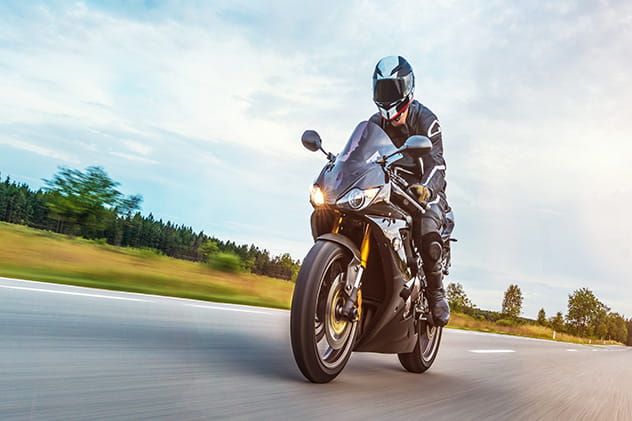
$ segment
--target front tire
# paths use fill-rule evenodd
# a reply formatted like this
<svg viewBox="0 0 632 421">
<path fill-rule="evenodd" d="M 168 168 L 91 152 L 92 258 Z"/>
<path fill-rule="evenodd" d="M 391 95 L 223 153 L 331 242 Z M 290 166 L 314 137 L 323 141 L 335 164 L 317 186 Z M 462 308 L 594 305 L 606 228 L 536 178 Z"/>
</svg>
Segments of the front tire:
<svg viewBox="0 0 632 421">
<path fill-rule="evenodd" d="M 346 269 L 350 259 L 346 250 L 338 244 L 327 241 L 318 241 L 312 248 L 306 257 L 298 275 L 292 301 L 290 327 L 291 340 L 294 357 L 301 372 L 309 380 L 315 383 L 325 383 L 334 379 L 342 370 L 350 357 L 355 339 L 357 323 L 347 321 L 338 314 L 345 300 L 344 290 Z"/>
</svg>

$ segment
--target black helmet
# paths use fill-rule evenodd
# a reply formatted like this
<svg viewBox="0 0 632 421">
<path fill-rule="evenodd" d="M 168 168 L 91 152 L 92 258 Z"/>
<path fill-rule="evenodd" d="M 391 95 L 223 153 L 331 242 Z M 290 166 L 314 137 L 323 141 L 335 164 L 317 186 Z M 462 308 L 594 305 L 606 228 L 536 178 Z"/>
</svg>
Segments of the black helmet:
<svg viewBox="0 0 632 421">
<path fill-rule="evenodd" d="M 387 120 L 391 120 L 397 117 L 406 109 L 413 99 L 414 83 L 414 76 L 411 65 L 401 56 L 388 56 L 381 59 L 376 66 L 373 75 L 373 99 L 377 106 L 382 117 Z"/>
</svg>

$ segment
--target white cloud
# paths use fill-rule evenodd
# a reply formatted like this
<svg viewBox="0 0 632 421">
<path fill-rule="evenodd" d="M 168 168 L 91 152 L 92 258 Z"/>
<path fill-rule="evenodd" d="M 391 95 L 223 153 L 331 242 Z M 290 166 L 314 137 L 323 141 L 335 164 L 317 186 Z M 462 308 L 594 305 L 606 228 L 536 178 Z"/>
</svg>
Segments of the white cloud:
<svg viewBox="0 0 632 421">
<path fill-rule="evenodd" d="M 128 140 L 122 140 L 123 145 L 129 150 L 139 155 L 146 156 L 152 152 L 153 148 L 151 146 L 136 141 Z"/>
<path fill-rule="evenodd" d="M 134 161 L 146 164 L 158 164 L 159 162 L 148 158 L 143 156 L 119 152 L 110 152 L 110 154 L 119 157 L 123 158 L 127 160 Z"/>
<path fill-rule="evenodd" d="M 34 153 L 43 156 L 57 160 L 63 161 L 64 163 L 79 164 L 80 161 L 67 154 L 31 143 L 6 137 L 0 135 L 0 144 Z"/>
</svg>

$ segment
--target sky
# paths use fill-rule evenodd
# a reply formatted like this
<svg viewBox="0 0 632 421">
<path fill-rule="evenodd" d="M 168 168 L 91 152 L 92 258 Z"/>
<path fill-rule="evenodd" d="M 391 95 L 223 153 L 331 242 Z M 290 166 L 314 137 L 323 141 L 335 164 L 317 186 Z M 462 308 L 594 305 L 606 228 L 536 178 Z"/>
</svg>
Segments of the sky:
<svg viewBox="0 0 632 421">
<path fill-rule="evenodd" d="M 569 293 L 587 286 L 612 310 L 632 317 L 632 219 L 627 216 L 632 203 L 632 119 L 632 3 L 628 1 L 548 1 L 514 2 L 482 0 L 420 2 L 416 0 L 396 2 L 357 0 L 344 2 L 156 1 L 40 2 L 0 1 L 0 172 L 37 189 L 61 167 L 81 169 L 100 164 L 126 193 L 143 195 L 142 211 L 217 237 L 303 258 L 311 246 L 309 187 L 324 164 L 324 156 L 304 150 L 299 140 L 305 129 L 318 130 L 328 151 L 339 153 L 357 123 L 374 114 L 370 79 L 376 62 L 385 55 L 402 55 L 412 64 L 416 77 L 415 97 L 434 112 L 441 121 L 448 180 L 447 195 L 456 217 L 452 272 L 445 282 L 460 282 L 476 306 L 500 311 L 504 290 L 516 282 L 524 295 L 523 316 L 535 318 L 541 306 L 549 316 L 566 311 Z"/>
</svg>

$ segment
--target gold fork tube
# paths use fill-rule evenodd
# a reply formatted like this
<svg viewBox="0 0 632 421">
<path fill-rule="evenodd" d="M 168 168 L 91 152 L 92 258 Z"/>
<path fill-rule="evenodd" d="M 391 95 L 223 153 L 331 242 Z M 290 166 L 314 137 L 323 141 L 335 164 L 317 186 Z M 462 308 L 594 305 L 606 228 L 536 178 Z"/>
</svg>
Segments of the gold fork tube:
<svg viewBox="0 0 632 421">
<path fill-rule="evenodd" d="M 334 224 L 332 231 L 334 233 L 338 233 L 340 229 L 342 222 L 343 218 L 341 214 L 335 221 Z"/>
<path fill-rule="evenodd" d="M 363 240 L 362 240 L 360 253 L 361 259 L 361 264 L 364 269 L 366 266 L 368 259 L 370 248 L 370 226 L 367 222 L 364 232 Z"/>
</svg>

